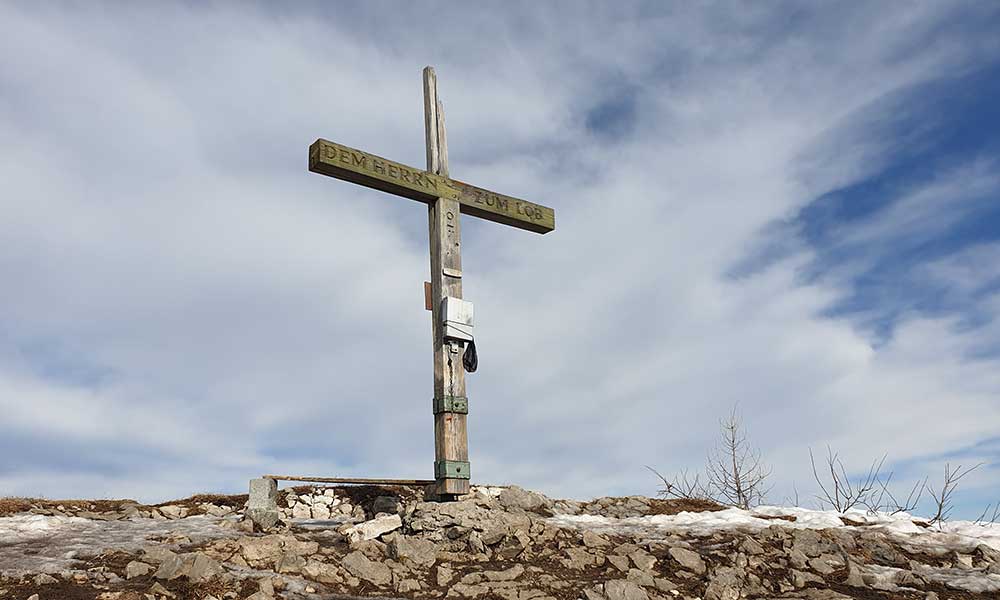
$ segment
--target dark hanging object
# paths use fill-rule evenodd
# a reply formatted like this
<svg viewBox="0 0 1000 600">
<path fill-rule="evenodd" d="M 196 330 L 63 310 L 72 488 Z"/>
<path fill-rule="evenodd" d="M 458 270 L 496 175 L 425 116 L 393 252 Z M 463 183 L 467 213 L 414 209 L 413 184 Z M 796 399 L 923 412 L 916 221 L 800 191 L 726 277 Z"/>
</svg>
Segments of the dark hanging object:
<svg viewBox="0 0 1000 600">
<path fill-rule="evenodd" d="M 468 342 L 463 357 L 463 366 L 466 372 L 472 373 L 476 371 L 478 367 L 478 357 L 475 342 L 473 340 Z"/>
</svg>

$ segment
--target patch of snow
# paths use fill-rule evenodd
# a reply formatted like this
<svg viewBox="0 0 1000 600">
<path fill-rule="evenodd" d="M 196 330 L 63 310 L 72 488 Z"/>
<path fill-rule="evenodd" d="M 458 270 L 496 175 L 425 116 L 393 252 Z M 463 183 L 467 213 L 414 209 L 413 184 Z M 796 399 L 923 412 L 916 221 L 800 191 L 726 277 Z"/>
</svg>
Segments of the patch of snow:
<svg viewBox="0 0 1000 600">
<path fill-rule="evenodd" d="M 943 568 L 924 566 L 913 570 L 926 579 L 940 583 L 952 588 L 964 590 L 974 593 L 1000 592 L 1000 575 L 989 574 L 979 570 L 968 570 L 953 568 Z"/>
<path fill-rule="evenodd" d="M 147 538 L 174 534 L 186 536 L 194 542 L 212 539 L 242 536 L 241 532 L 220 525 L 226 518 L 202 516 L 173 520 L 140 519 L 111 521 L 93 520 L 75 517 L 32 515 L 22 515 L 0 518 L 0 574 L 19 574 L 25 572 L 43 572 L 52 573 L 72 568 L 77 560 L 109 550 L 137 551 L 148 543 Z"/>
<path fill-rule="evenodd" d="M 924 521 L 906 513 L 888 514 L 852 510 L 845 513 L 828 510 L 816 510 L 793 507 L 761 506 L 748 511 L 736 508 L 707 512 L 684 512 L 674 515 L 655 515 L 620 519 L 590 515 L 558 515 L 547 519 L 554 525 L 609 533 L 622 532 L 643 536 L 649 541 L 660 539 L 672 534 L 684 534 L 702 537 L 721 531 L 754 533 L 772 526 L 794 529 L 820 529 L 835 528 L 880 530 L 902 543 L 923 549 L 933 548 L 969 552 L 982 543 L 1000 551 L 1000 527 L 978 524 L 967 521 L 955 521 L 928 528 L 916 524 Z M 863 525 L 846 525 L 841 517 Z M 793 522 L 779 517 L 796 517 Z"/>
</svg>

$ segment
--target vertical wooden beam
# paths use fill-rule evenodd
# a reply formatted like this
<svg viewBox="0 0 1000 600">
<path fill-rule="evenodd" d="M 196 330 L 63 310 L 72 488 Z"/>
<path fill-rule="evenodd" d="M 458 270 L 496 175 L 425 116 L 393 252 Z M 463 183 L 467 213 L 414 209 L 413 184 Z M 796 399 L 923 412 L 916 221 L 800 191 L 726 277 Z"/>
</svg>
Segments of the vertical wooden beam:
<svg viewBox="0 0 1000 600">
<path fill-rule="evenodd" d="M 440 405 L 448 398 L 466 398 L 466 387 L 462 362 L 463 344 L 455 343 L 446 344 L 443 338 L 443 327 L 440 310 L 443 297 L 462 298 L 461 261 L 461 238 L 459 204 L 456 200 L 439 198 L 429 206 L 429 225 L 434 371 L 434 397 Z M 466 413 L 435 410 L 435 474 L 438 494 L 445 498 L 470 492 Z M 436 75 L 432 67 L 426 67 L 423 73 L 427 170 L 448 177 L 448 160 L 446 135 L 442 103 L 438 100 Z"/>
</svg>

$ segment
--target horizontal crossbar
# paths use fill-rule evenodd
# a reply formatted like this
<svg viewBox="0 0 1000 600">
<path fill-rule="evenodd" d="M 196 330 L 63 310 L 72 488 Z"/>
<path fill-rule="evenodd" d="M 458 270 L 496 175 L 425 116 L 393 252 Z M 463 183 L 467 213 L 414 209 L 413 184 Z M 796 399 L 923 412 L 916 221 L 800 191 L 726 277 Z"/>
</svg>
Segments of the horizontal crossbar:
<svg viewBox="0 0 1000 600">
<path fill-rule="evenodd" d="M 555 214 L 551 208 L 477 187 L 460 181 L 404 165 L 372 154 L 319 138 L 309 148 L 309 171 L 321 174 L 400 196 L 432 204 L 437 198 L 446 198 L 459 202 L 461 213 L 521 229 L 543 234 L 555 229 Z"/>
<path fill-rule="evenodd" d="M 323 483 L 357 484 L 372 485 L 428 485 L 436 482 L 434 480 L 404 479 L 351 478 L 308 477 L 297 476 L 275 475 L 264 475 L 263 478 L 284 481 L 297 481 Z"/>
</svg>

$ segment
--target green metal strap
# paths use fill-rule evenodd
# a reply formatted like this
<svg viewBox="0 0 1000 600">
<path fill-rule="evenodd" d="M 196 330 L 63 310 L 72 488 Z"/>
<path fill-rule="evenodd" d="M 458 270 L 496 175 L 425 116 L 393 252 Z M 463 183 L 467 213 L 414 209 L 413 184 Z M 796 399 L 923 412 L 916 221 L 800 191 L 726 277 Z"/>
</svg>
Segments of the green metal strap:
<svg viewBox="0 0 1000 600">
<path fill-rule="evenodd" d="M 435 475 L 436 479 L 470 479 L 470 463 L 466 461 L 435 460 Z"/>
<path fill-rule="evenodd" d="M 462 414 L 468 414 L 468 398 L 464 396 L 445 396 L 443 397 L 435 397 L 433 400 L 433 410 L 434 414 L 438 414 L 446 412 Z"/>
</svg>

